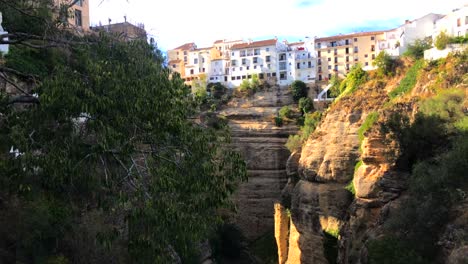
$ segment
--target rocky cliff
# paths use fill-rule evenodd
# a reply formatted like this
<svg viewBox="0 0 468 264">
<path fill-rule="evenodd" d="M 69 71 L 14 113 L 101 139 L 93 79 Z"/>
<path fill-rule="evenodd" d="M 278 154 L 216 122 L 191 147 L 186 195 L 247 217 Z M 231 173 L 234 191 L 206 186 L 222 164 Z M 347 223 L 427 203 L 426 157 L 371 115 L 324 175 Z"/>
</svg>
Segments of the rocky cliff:
<svg viewBox="0 0 468 264">
<path fill-rule="evenodd" d="M 369 263 L 368 242 L 382 236 L 385 222 L 404 206 L 407 198 L 409 171 L 401 170 L 396 166 L 401 153 L 401 147 L 395 136 L 382 129 L 394 112 L 414 120 L 419 98 L 433 96 L 435 83 L 441 82 L 429 65 L 425 69 L 412 93 L 398 103 L 394 102 L 390 103 L 387 94 L 398 86 L 404 76 L 404 69 L 400 74 L 384 83 L 372 80 L 349 96 L 344 97 L 334 103 L 324 114 L 321 122 L 315 131 L 304 144 L 300 153 L 293 154 L 288 161 L 287 167 L 290 178 L 283 191 L 282 201 L 275 205 L 275 232 L 278 248 L 279 263 L 342 263 Z M 467 203 L 461 203 L 448 212 L 453 219 L 446 226 L 437 243 L 447 245 L 442 258 L 439 262 L 456 263 L 467 260 L 466 244 L 460 242 L 460 235 L 466 239 L 466 232 L 462 231 L 462 227 L 466 227 L 466 213 L 462 213 Z M 370 113 L 378 113 L 379 117 L 374 125 L 359 138 L 360 129 Z M 443 76 L 450 76 L 452 82 L 449 86 L 466 79 L 466 69 L 461 67 L 461 72 L 452 72 Z M 467 88 L 467 83 L 458 87 Z M 354 193 L 349 192 L 351 185 Z M 459 238 L 455 244 L 455 235 Z"/>
<path fill-rule="evenodd" d="M 292 97 L 287 87 L 274 86 L 257 92 L 254 95 L 232 99 L 219 113 L 227 117 L 232 133 L 232 143 L 241 153 L 246 161 L 249 176 L 248 182 L 241 184 L 235 195 L 234 200 L 237 209 L 237 213 L 234 217 L 233 221 L 240 229 L 247 239 L 252 240 L 256 239 L 273 229 L 274 224 L 273 204 L 281 197 L 281 192 L 288 179 L 286 172 L 286 161 L 289 156 L 289 152 L 284 145 L 289 135 L 296 134 L 298 129 L 294 122 L 287 123 L 280 127 L 275 126 L 273 118 L 275 117 L 282 106 L 293 104 Z"/>
</svg>

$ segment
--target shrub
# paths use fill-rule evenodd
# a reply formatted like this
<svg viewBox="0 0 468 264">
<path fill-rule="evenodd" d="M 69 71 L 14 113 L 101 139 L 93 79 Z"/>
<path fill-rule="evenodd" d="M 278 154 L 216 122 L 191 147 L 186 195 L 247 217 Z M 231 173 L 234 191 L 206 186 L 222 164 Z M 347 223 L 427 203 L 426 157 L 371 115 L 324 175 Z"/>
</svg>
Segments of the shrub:
<svg viewBox="0 0 468 264">
<path fill-rule="evenodd" d="M 413 44 L 409 44 L 407 50 L 403 55 L 406 56 L 413 57 L 411 58 L 418 59 L 423 58 L 424 54 L 424 51 L 431 48 L 431 44 L 432 40 L 429 38 L 421 40 L 416 40 Z"/>
<path fill-rule="evenodd" d="M 428 263 L 422 259 L 415 251 L 411 249 L 411 246 L 397 238 L 392 236 L 388 236 L 377 240 L 373 240 L 368 243 L 368 251 L 369 253 L 368 258 L 369 264 L 405 264 L 409 263 L 416 264 Z"/>
<path fill-rule="evenodd" d="M 333 75 L 329 82 L 329 85 L 332 85 L 330 89 L 329 89 L 331 98 L 332 97 L 337 97 L 341 94 L 340 85 L 343 80 L 338 77 L 338 75 Z"/>
<path fill-rule="evenodd" d="M 283 124 L 283 119 L 279 116 L 277 116 L 274 118 L 275 124 L 277 127 L 281 127 Z"/>
<path fill-rule="evenodd" d="M 285 145 L 291 153 L 298 151 L 301 147 L 303 142 L 300 136 L 298 135 L 290 135 Z"/>
<path fill-rule="evenodd" d="M 302 135 L 302 139 L 305 140 L 309 137 L 310 134 L 314 131 L 321 119 L 321 112 L 317 112 L 319 111 L 313 113 L 305 115 L 304 125 L 301 129 Z"/>
<path fill-rule="evenodd" d="M 374 112 L 376 111 L 369 113 L 364 121 L 358 130 L 358 136 L 361 144 L 363 140 L 366 132 L 367 132 L 377 120 L 379 116 L 378 112 Z"/>
<path fill-rule="evenodd" d="M 307 97 L 308 88 L 307 87 L 305 83 L 299 80 L 295 80 L 291 85 L 291 89 L 294 101 L 298 103 L 299 99 L 303 97 Z"/>
<path fill-rule="evenodd" d="M 368 77 L 368 73 L 362 69 L 361 65 L 358 64 L 353 66 L 347 76 L 340 84 L 340 96 L 344 96 L 355 91 L 358 88 L 364 83 L 367 81 Z"/>
<path fill-rule="evenodd" d="M 378 67 L 377 72 L 379 76 L 391 76 L 393 75 L 397 65 L 397 60 L 393 58 L 385 52 L 381 51 L 372 63 L 374 66 Z"/>
<path fill-rule="evenodd" d="M 438 50 L 442 50 L 446 48 L 447 44 L 449 43 L 450 37 L 443 31 L 437 36 L 436 36 L 434 45 Z"/>
<path fill-rule="evenodd" d="M 392 99 L 400 95 L 410 92 L 414 87 L 417 81 L 420 69 L 422 68 L 424 64 L 424 60 L 420 60 L 416 61 L 412 67 L 408 70 L 405 76 L 401 81 L 397 88 L 396 88 L 392 91 L 389 93 L 389 97 Z"/>
<path fill-rule="evenodd" d="M 314 111 L 313 103 L 311 99 L 307 97 L 301 97 L 298 104 L 300 110 L 301 110 L 303 114 L 311 112 L 313 109 Z"/>
<path fill-rule="evenodd" d="M 211 92 L 212 96 L 216 99 L 221 99 L 225 94 L 227 90 L 227 88 L 219 82 L 215 83 L 212 83 L 208 84 L 207 89 L 208 90 Z"/>
<path fill-rule="evenodd" d="M 282 119 L 291 118 L 292 114 L 291 108 L 288 106 L 283 106 L 279 111 L 279 115 Z"/>
</svg>

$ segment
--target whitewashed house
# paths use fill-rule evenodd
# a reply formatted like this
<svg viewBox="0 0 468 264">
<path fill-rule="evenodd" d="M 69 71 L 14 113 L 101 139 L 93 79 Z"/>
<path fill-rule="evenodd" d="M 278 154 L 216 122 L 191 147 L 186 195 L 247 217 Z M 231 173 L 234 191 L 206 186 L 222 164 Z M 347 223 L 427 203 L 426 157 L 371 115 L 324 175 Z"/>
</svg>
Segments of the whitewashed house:
<svg viewBox="0 0 468 264">
<path fill-rule="evenodd" d="M 289 84 L 296 80 L 302 81 L 306 83 L 310 83 L 315 82 L 316 76 L 316 57 L 313 40 L 308 39 L 307 37 L 306 41 L 302 41 L 288 44 L 288 67 L 289 65 L 288 84 Z"/>
<path fill-rule="evenodd" d="M 185 66 L 185 78 L 187 82 L 189 82 L 194 80 L 198 80 L 202 74 L 207 76 L 210 71 L 211 64 L 211 60 L 210 53 L 211 47 L 207 48 L 201 48 L 192 50 L 188 52 L 187 63 Z"/>
<path fill-rule="evenodd" d="M 434 34 L 433 35 L 434 38 L 442 32 L 446 33 L 450 36 L 464 36 L 468 34 L 468 3 L 462 7 L 453 10 L 448 14 L 436 21 Z"/>
</svg>

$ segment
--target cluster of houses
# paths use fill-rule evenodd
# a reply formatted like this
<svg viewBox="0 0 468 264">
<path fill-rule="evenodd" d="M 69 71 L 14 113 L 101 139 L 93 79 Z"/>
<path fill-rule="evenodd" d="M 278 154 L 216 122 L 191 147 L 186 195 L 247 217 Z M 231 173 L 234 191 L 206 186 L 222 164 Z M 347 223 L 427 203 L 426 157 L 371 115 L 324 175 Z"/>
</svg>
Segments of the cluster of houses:
<svg viewBox="0 0 468 264">
<path fill-rule="evenodd" d="M 195 43 L 188 43 L 167 51 L 168 66 L 174 71 L 179 73 L 186 83 L 190 85 L 192 81 L 206 78 L 207 82 L 219 82 L 230 88 L 238 87 L 243 80 L 251 79 L 253 74 L 257 74 L 260 79 L 273 80 L 280 85 L 288 85 L 297 79 L 307 83 L 325 83 L 334 75 L 344 78 L 353 65 L 360 64 L 364 70 L 375 69 L 372 62 L 381 51 L 395 57 L 402 55 L 407 49 L 409 45 L 419 39 L 434 38 L 442 32 L 452 36 L 464 36 L 468 34 L 468 4 L 462 7 L 454 10 L 447 15 L 429 14 L 411 21 L 407 20 L 404 24 L 396 28 L 388 30 L 335 35 L 336 36 L 308 38 L 299 42 L 289 43 L 285 40 L 271 39 L 258 41 L 230 40 L 216 40 L 211 47 L 198 48 Z"/>
</svg>

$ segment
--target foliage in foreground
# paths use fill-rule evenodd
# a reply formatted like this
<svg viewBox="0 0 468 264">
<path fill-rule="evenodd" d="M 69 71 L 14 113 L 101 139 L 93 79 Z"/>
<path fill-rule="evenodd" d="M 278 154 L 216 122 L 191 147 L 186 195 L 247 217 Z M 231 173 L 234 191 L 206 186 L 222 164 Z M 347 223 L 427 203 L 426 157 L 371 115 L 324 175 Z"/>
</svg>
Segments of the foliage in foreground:
<svg viewBox="0 0 468 264">
<path fill-rule="evenodd" d="M 0 185 L 0 238 L 0 262 L 45 263 L 110 263 L 114 262 L 167 263 L 179 256 L 185 262 L 196 260 L 196 247 L 200 241 L 207 238 L 218 219 L 216 209 L 229 205 L 229 195 L 233 192 L 237 182 L 246 178 L 245 165 L 238 154 L 226 148 L 229 138 L 228 130 L 211 130 L 190 121 L 195 112 L 193 99 L 181 78 L 163 66 L 163 58 L 160 52 L 144 42 L 123 43 L 105 36 L 82 39 L 87 45 L 71 45 L 61 48 L 38 49 L 37 53 L 52 52 L 60 55 L 61 60 L 55 60 L 39 70 L 43 77 L 32 92 L 38 94 L 40 104 L 29 104 L 20 111 L 13 107 L 9 97 L 2 93 L 0 135 Z M 14 65 L 15 58 L 23 58 L 32 66 L 40 61 L 31 56 L 36 50 L 16 45 L 7 61 Z M 37 74 L 25 67 L 20 69 L 25 74 Z M 15 32 L 16 28 L 10 27 L 9 32 Z"/>
</svg>

